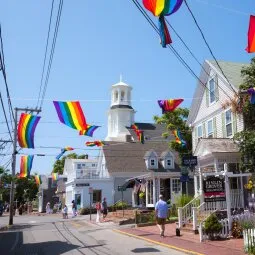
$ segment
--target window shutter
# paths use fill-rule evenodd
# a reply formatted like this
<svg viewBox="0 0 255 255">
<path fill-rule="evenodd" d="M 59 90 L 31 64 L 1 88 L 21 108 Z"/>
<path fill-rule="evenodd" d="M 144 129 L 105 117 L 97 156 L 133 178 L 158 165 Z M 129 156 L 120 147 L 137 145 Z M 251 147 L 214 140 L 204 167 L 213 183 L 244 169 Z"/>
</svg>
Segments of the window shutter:
<svg viewBox="0 0 255 255">
<path fill-rule="evenodd" d="M 215 79 L 214 77 L 215 81 L 215 98 L 216 102 L 219 101 L 219 90 L 218 79 L 218 75 L 215 75 Z"/>
<path fill-rule="evenodd" d="M 222 116 L 222 135 L 224 139 L 226 137 L 226 133 L 225 118 L 225 112 L 223 112 L 221 118 Z"/>
<path fill-rule="evenodd" d="M 206 137 L 206 125 L 204 121 L 203 126 L 203 137 Z"/>
<path fill-rule="evenodd" d="M 213 134 L 214 138 L 217 138 L 217 128 L 216 117 L 214 117 L 213 120 Z"/>
<path fill-rule="evenodd" d="M 209 95 L 208 84 L 207 82 L 205 90 L 206 98 L 206 106 L 209 107 Z"/>
<path fill-rule="evenodd" d="M 233 121 L 233 134 L 234 136 L 237 131 L 237 114 L 236 113 L 232 113 Z"/>
</svg>

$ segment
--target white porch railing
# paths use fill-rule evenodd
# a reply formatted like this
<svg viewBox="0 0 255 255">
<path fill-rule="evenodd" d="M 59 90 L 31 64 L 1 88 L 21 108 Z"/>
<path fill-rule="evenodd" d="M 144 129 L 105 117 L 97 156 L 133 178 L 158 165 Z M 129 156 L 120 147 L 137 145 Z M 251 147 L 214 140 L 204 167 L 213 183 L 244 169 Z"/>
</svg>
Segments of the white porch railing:
<svg viewBox="0 0 255 255">
<path fill-rule="evenodd" d="M 247 229 L 243 230 L 244 247 L 244 249 L 246 253 L 252 248 L 255 246 L 255 229 Z"/>
<path fill-rule="evenodd" d="M 190 221 L 192 219 L 193 215 L 193 210 L 192 208 L 196 207 L 200 204 L 201 194 L 193 199 L 187 204 L 183 207 L 179 207 L 178 210 L 178 222 L 179 228 L 183 227 L 183 225 Z"/>
</svg>

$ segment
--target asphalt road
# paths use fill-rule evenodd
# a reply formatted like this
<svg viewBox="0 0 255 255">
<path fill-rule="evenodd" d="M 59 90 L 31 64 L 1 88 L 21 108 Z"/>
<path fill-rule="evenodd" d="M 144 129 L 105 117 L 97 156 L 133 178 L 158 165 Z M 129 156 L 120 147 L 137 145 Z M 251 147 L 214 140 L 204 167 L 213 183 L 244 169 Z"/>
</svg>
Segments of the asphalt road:
<svg viewBox="0 0 255 255">
<path fill-rule="evenodd" d="M 81 254 L 92 255 L 112 255 L 145 254 L 160 255 L 164 254 L 179 255 L 184 253 L 161 246 L 149 243 L 142 240 L 120 234 L 114 231 L 117 226 L 107 222 L 99 225 L 91 224 L 83 217 L 78 217 L 74 219 L 63 220 L 61 217 L 53 216 L 22 216 L 14 218 L 15 226 L 10 230 L 0 232 L 0 254 L 3 255 L 13 254 L 22 255 L 56 255 L 60 254 L 71 255 Z M 7 217 L 0 217 L 0 226 L 5 225 L 8 219 Z"/>
</svg>

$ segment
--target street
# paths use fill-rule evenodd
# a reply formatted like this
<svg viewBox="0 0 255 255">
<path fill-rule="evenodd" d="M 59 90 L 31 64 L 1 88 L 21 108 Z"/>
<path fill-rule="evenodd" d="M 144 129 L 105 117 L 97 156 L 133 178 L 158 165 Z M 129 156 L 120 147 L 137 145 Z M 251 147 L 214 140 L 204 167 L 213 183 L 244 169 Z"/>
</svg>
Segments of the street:
<svg viewBox="0 0 255 255">
<path fill-rule="evenodd" d="M 114 231 L 114 229 L 121 228 L 110 222 L 101 223 L 99 226 L 86 221 L 84 216 L 79 216 L 74 219 L 63 220 L 60 215 L 34 216 L 15 216 L 14 220 L 16 225 L 15 224 L 11 230 L 0 232 L 0 254 L 39 255 L 71 254 L 102 255 L 100 254 L 113 255 L 124 254 L 124 255 L 137 253 L 146 254 L 171 254 L 175 255 L 184 254 L 184 253 L 138 239 L 120 234 Z M 8 220 L 8 216 L 0 217 L 0 226 L 4 226 Z"/>
</svg>

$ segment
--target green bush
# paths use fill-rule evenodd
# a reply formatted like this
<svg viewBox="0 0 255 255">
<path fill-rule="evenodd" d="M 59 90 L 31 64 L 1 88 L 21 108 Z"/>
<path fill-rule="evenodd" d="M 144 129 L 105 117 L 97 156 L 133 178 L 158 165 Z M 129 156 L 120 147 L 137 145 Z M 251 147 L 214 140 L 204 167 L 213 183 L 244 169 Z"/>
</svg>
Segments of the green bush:
<svg viewBox="0 0 255 255">
<path fill-rule="evenodd" d="M 170 207 L 169 211 L 169 215 L 172 217 L 178 217 L 178 215 L 177 208 L 175 204 L 174 204 Z"/>
<path fill-rule="evenodd" d="M 205 232 L 208 236 L 210 240 L 212 240 L 216 237 L 214 236 L 218 236 L 218 235 L 222 229 L 222 226 L 218 220 L 217 216 L 214 213 L 207 218 L 205 222 L 204 229 Z"/>
<path fill-rule="evenodd" d="M 57 213 L 58 209 L 57 211 L 57 208 L 53 208 L 52 212 L 55 213 Z"/>
<path fill-rule="evenodd" d="M 84 207 L 86 208 L 82 208 L 79 210 L 79 214 L 82 215 L 86 215 L 90 214 L 90 208 Z M 91 213 L 93 214 L 97 212 L 98 211 L 94 208 L 91 208 Z"/>
<path fill-rule="evenodd" d="M 184 195 L 180 195 L 182 196 L 178 196 L 175 200 L 175 204 L 177 208 L 179 207 L 183 207 L 190 202 L 193 198 L 192 196 Z"/>
<path fill-rule="evenodd" d="M 124 201 L 122 202 L 123 201 L 118 201 L 114 206 L 116 210 L 118 210 L 122 209 L 122 205 L 124 209 L 128 208 L 128 203 Z"/>
</svg>

